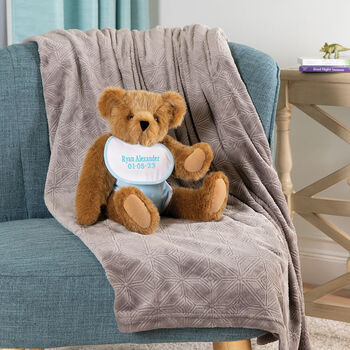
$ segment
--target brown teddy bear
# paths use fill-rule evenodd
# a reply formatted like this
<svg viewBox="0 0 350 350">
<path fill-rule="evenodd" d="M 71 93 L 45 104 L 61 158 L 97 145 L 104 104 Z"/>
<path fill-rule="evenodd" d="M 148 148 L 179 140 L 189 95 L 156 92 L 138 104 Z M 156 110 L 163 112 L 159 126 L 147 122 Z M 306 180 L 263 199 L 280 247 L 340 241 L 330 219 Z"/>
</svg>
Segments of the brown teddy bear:
<svg viewBox="0 0 350 350">
<path fill-rule="evenodd" d="M 161 94 L 144 91 L 127 91 L 120 88 L 106 88 L 98 100 L 99 113 L 109 122 L 111 133 L 100 136 L 89 149 L 84 162 L 76 192 L 76 214 L 78 223 L 82 225 L 91 225 L 101 217 L 101 211 L 106 208 L 107 217 L 123 225 L 129 230 L 145 234 L 153 233 L 159 224 L 159 214 L 173 217 L 199 221 L 215 220 L 220 218 L 226 206 L 228 195 L 228 179 L 222 172 L 213 172 L 206 176 L 200 189 L 177 187 L 172 189 L 165 180 L 172 174 L 184 180 L 197 180 L 203 178 L 209 169 L 213 156 L 210 146 L 203 142 L 190 146 L 183 145 L 167 134 L 169 129 L 177 127 L 182 123 L 186 109 L 184 100 L 177 92 L 166 92 Z"/>
</svg>

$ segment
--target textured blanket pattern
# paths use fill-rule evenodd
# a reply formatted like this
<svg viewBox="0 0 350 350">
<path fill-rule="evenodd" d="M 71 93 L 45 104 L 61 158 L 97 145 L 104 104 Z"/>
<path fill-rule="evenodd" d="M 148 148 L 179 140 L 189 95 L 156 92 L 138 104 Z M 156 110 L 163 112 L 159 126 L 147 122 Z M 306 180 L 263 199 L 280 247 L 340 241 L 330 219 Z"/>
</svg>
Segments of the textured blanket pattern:
<svg viewBox="0 0 350 350">
<path fill-rule="evenodd" d="M 281 349 L 309 349 L 309 344 L 305 326 L 296 236 L 276 172 L 273 168 L 268 143 L 256 112 L 231 56 L 225 36 L 221 30 L 195 25 L 179 29 L 157 28 L 144 32 L 108 29 L 83 32 L 78 30 L 56 31 L 40 36 L 29 38 L 38 42 L 41 61 L 41 69 L 50 135 L 51 155 L 45 191 L 45 201 L 51 213 L 64 226 L 79 236 L 100 261 L 115 292 L 115 312 L 119 329 L 125 333 L 159 328 L 186 327 L 246 327 L 267 330 L 270 334 L 261 338 L 260 342 L 270 341 L 278 337 Z M 213 170 L 222 170 L 228 175 L 230 182 L 229 207 L 219 222 L 199 223 L 163 217 L 159 228 L 153 235 L 145 236 L 128 231 L 118 224 L 107 219 L 90 227 L 81 227 L 76 223 L 74 205 L 75 190 L 86 151 L 97 137 L 108 130 L 107 124 L 97 113 L 96 104 L 98 96 L 106 86 L 120 86 L 126 89 L 143 89 L 159 92 L 170 90 L 177 91 L 185 97 L 188 108 L 184 124 L 175 131 L 175 137 L 186 145 L 201 141 L 208 142 L 214 150 Z"/>
</svg>

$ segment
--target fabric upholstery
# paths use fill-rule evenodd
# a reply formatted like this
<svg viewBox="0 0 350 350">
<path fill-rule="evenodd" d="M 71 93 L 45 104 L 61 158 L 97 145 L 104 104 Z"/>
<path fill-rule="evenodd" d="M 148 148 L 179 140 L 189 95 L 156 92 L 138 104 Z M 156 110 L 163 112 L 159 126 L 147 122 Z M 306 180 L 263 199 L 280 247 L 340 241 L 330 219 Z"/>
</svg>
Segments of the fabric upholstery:
<svg viewBox="0 0 350 350">
<path fill-rule="evenodd" d="M 127 334 L 118 332 L 113 311 L 113 292 L 98 261 L 80 240 L 52 219 L 43 201 L 43 196 L 46 174 L 50 155 L 46 116 L 39 67 L 39 58 L 35 42 L 7 47 L 0 51 L 0 223 L 0 281 L 0 347 L 55 347 L 67 345 L 99 344 L 128 342 L 137 343 L 194 341 L 225 341 L 252 338 L 265 333 L 260 330 L 236 328 L 188 329 L 169 329 Z M 230 43 L 230 49 L 258 112 L 271 146 L 273 123 L 278 93 L 278 67 L 269 57 L 242 45 Z M 264 66 L 264 70 L 251 67 Z"/>
<path fill-rule="evenodd" d="M 25 44 L 13 45 L 0 50 L 0 122 L 0 222 L 19 219 L 52 217 L 44 204 L 43 195 L 46 176 L 50 155 L 47 124 L 39 65 L 39 57 L 36 43 L 30 42 Z M 273 129 L 279 86 L 279 70 L 275 62 L 267 55 L 244 45 L 233 43 L 229 43 L 232 54 L 261 120 L 271 148 L 272 147 Z"/>
<path fill-rule="evenodd" d="M 31 43 L 24 45 L 13 45 L 0 50 L 0 180 L 0 222 L 5 221 L 35 217 L 41 218 L 50 216 L 43 200 L 44 187 L 50 154 L 48 135 L 48 131 L 39 65 L 39 58 L 35 45 Z"/>
<path fill-rule="evenodd" d="M 262 52 L 241 44 L 229 43 L 229 45 L 231 52 L 241 76 L 246 86 L 255 107 L 263 125 L 264 130 L 269 142 L 271 150 L 273 151 L 273 134 L 274 127 L 279 88 L 279 68 L 271 57 Z"/>
<path fill-rule="evenodd" d="M 62 227 L 55 219 L 31 219 L 0 223 L 0 347 L 12 348 L 17 347 L 43 348 L 70 345 L 105 344 L 130 342 L 135 343 L 202 341 L 220 341 L 252 338 L 265 333 L 260 330 L 238 328 L 184 329 L 168 329 L 134 333 L 120 333 L 117 328 L 113 311 L 113 291 L 99 262 L 84 244 L 70 232 Z"/>
</svg>

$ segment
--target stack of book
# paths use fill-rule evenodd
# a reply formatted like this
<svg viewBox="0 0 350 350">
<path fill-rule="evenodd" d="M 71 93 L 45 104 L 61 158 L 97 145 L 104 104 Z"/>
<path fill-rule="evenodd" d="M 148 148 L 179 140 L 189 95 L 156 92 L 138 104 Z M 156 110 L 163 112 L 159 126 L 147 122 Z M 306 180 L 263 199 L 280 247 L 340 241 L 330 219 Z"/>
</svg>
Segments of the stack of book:
<svg viewBox="0 0 350 350">
<path fill-rule="evenodd" d="M 298 63 L 300 64 L 299 69 L 300 72 L 312 72 L 329 73 L 350 72 L 350 56 L 346 56 L 342 58 L 332 59 L 328 59 L 317 57 L 313 58 L 303 57 L 298 57 Z"/>
</svg>

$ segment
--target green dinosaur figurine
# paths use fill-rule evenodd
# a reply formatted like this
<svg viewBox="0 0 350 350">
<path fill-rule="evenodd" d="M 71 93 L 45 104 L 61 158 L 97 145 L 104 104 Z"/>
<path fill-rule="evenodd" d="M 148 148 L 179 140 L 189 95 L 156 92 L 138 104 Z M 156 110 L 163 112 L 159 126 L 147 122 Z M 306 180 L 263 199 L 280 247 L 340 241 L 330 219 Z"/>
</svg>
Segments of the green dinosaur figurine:
<svg viewBox="0 0 350 350">
<path fill-rule="evenodd" d="M 344 51 L 350 50 L 350 48 L 344 48 L 342 45 L 338 44 L 332 44 L 328 45 L 328 43 L 325 43 L 323 47 L 320 50 L 320 52 L 325 52 L 323 58 L 327 58 L 329 59 L 331 58 L 331 54 L 334 54 L 334 58 L 336 59 L 339 58 L 339 52 Z"/>
</svg>

